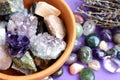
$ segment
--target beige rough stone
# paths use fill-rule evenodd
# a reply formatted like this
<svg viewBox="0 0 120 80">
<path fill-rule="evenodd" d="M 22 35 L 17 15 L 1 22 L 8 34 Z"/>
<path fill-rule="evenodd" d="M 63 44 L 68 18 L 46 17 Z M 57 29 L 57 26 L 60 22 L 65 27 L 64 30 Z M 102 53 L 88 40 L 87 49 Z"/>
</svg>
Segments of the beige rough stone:
<svg viewBox="0 0 120 80">
<path fill-rule="evenodd" d="M 38 2 L 35 9 L 35 14 L 40 15 L 40 16 L 45 17 L 50 15 L 54 15 L 59 16 L 61 13 L 61 11 L 53 6 L 45 2 Z"/>
<path fill-rule="evenodd" d="M 69 67 L 69 72 L 72 74 L 76 74 L 80 72 L 81 72 L 84 67 L 82 64 L 74 63 Z"/>
<path fill-rule="evenodd" d="M 62 20 L 58 17 L 54 15 L 50 15 L 50 16 L 45 17 L 45 22 L 49 31 L 52 35 L 58 37 L 56 38 L 63 39 L 65 37 L 66 33 L 65 27 Z"/>
<path fill-rule="evenodd" d="M 88 67 L 91 69 L 96 70 L 100 70 L 101 68 L 100 62 L 96 60 L 92 60 L 92 61 L 88 63 Z"/>
</svg>

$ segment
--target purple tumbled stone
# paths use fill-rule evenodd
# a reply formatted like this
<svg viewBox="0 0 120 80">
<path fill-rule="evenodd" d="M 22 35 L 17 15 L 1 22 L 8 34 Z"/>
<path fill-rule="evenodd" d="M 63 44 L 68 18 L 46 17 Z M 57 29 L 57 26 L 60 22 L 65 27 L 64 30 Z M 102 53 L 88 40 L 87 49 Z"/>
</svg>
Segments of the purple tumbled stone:
<svg viewBox="0 0 120 80">
<path fill-rule="evenodd" d="M 21 12 L 17 13 L 11 16 L 9 21 L 8 24 L 7 30 L 9 31 L 13 31 L 11 32 L 14 33 L 16 32 L 20 35 L 24 35 L 28 37 L 29 38 L 30 38 L 36 34 L 36 31 L 38 22 L 37 17 L 36 17 L 31 14 L 26 15 L 24 12 Z"/>
<path fill-rule="evenodd" d="M 74 48 L 73 48 L 72 52 L 76 52 L 76 51 L 80 50 L 80 48 L 82 44 L 81 42 L 76 39 L 74 44 Z"/>
<path fill-rule="evenodd" d="M 112 41 L 112 34 L 110 30 L 108 29 L 103 29 L 100 33 L 101 39 L 107 41 L 107 42 Z"/>
<path fill-rule="evenodd" d="M 105 51 L 98 48 L 94 49 L 93 50 L 93 57 L 100 60 L 104 58 L 106 56 L 106 52 Z"/>
<path fill-rule="evenodd" d="M 120 72 L 120 60 L 116 58 L 111 58 L 107 56 L 106 56 L 103 61 L 104 67 L 107 71 L 114 73 L 116 72 Z"/>
<path fill-rule="evenodd" d="M 30 42 L 28 38 L 27 37 L 22 35 L 18 35 L 17 33 L 15 34 L 16 33 L 13 34 L 12 32 L 8 31 L 7 34 L 6 38 L 6 42 L 8 46 L 9 52 L 12 57 L 18 57 L 18 58 L 23 56 L 25 52 L 29 49 L 30 45 L 29 47 Z"/>
</svg>

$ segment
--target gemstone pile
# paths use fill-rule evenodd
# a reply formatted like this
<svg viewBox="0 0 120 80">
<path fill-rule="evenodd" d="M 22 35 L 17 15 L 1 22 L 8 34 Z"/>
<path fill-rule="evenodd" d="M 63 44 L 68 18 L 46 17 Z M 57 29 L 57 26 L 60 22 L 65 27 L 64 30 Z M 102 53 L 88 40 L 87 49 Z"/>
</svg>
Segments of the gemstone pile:
<svg viewBox="0 0 120 80">
<path fill-rule="evenodd" d="M 47 68 L 53 64 L 62 54 L 62 53 L 65 49 L 67 44 L 65 41 L 66 33 L 66 29 L 64 23 L 60 17 L 61 11 L 55 7 L 45 2 L 41 2 L 41 1 L 33 3 L 33 6 L 32 4 L 29 12 L 24 6 L 23 0 L 1 0 L 0 3 L 0 28 L 0 71 L 3 70 L 7 71 L 8 70 L 12 70 L 18 72 L 22 75 L 28 75 L 33 73 L 38 72 Z M 63 71 L 62 67 L 59 71 L 52 75 L 52 77 L 45 78 L 45 80 L 48 80 L 49 78 L 56 77 L 62 75 Z"/>
</svg>

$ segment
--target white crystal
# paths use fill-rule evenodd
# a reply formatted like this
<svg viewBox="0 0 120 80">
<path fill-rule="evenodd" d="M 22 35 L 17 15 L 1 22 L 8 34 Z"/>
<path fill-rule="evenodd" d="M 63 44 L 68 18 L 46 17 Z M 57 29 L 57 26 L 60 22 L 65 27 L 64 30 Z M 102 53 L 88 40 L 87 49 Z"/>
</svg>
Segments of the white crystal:
<svg viewBox="0 0 120 80">
<path fill-rule="evenodd" d="M 0 45 L 5 45 L 5 41 L 6 33 L 5 28 L 7 24 L 6 22 L 0 22 Z"/>
<path fill-rule="evenodd" d="M 64 49 L 65 49 L 66 45 L 65 41 L 62 40 L 54 37 L 55 36 L 52 36 L 47 33 L 42 33 L 44 34 L 41 33 L 36 36 L 33 36 L 30 40 L 31 44 L 30 42 L 31 46 L 31 49 L 33 53 L 33 55 L 39 57 L 43 59 L 48 59 L 48 60 L 52 59 L 56 59 L 61 53 Z"/>
<path fill-rule="evenodd" d="M 107 71 L 112 72 L 110 73 L 120 72 L 120 60 L 119 63 L 116 61 L 117 60 L 113 58 L 113 59 L 106 57 L 105 57 L 103 61 L 104 67 Z"/>
<path fill-rule="evenodd" d="M 9 68 L 12 62 L 12 60 L 6 48 L 4 47 L 6 46 L 1 46 L 0 44 L 0 70 L 5 70 Z"/>
</svg>

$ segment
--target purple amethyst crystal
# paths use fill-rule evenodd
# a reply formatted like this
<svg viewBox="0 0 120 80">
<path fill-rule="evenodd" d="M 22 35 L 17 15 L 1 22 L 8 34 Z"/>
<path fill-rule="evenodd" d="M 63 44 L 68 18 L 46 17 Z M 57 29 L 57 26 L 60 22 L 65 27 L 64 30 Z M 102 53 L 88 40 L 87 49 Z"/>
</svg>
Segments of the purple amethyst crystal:
<svg viewBox="0 0 120 80">
<path fill-rule="evenodd" d="M 6 38 L 6 42 L 8 46 L 9 52 L 12 57 L 17 57 L 18 58 L 23 56 L 25 52 L 29 49 L 30 45 L 29 47 L 30 42 L 28 38 L 26 36 L 20 35 L 19 35 L 16 33 L 13 34 L 12 32 L 8 31 L 7 34 Z"/>
<path fill-rule="evenodd" d="M 9 20 L 7 29 L 8 31 L 12 31 L 12 33 L 15 33 L 16 32 L 20 35 L 24 35 L 28 37 L 29 38 L 30 38 L 36 34 L 36 31 L 38 22 L 37 17 L 36 17 L 31 14 L 27 14 L 29 15 L 24 14 L 23 10 L 22 12 L 17 13 L 11 16 L 10 20 Z"/>
</svg>

